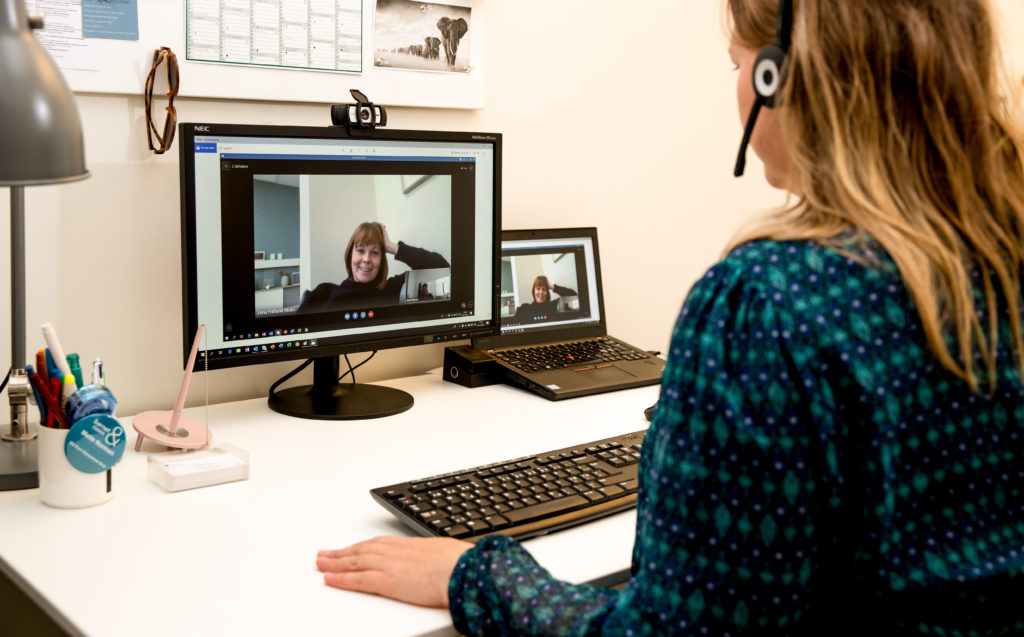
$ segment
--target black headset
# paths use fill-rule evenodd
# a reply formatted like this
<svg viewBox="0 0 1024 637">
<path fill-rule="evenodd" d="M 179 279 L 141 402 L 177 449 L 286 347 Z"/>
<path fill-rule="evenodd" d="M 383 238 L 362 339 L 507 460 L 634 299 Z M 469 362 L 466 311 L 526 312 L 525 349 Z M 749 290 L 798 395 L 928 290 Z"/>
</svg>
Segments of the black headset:
<svg viewBox="0 0 1024 637">
<path fill-rule="evenodd" d="M 755 99 L 747 119 L 733 175 L 739 177 L 744 173 L 746 151 L 757 117 L 762 106 L 773 108 L 776 104 L 776 95 L 783 82 L 783 68 L 790 43 L 793 15 L 792 0 L 780 0 L 779 7 L 775 42 L 761 49 L 756 57 L 753 69 L 752 78 L 755 94 Z"/>
</svg>

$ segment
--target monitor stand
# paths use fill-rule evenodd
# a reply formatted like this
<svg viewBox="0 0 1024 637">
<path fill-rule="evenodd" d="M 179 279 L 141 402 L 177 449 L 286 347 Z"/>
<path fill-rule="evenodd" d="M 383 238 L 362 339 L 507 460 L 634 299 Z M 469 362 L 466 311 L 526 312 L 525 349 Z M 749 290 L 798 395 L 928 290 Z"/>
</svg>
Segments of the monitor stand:
<svg viewBox="0 0 1024 637">
<path fill-rule="evenodd" d="M 313 358 L 313 384 L 278 390 L 269 396 L 268 404 L 271 409 L 282 414 L 301 418 L 334 420 L 365 419 L 389 416 L 404 412 L 412 407 L 414 398 L 405 391 L 385 386 L 359 383 L 338 383 L 340 365 L 338 356 Z"/>
</svg>

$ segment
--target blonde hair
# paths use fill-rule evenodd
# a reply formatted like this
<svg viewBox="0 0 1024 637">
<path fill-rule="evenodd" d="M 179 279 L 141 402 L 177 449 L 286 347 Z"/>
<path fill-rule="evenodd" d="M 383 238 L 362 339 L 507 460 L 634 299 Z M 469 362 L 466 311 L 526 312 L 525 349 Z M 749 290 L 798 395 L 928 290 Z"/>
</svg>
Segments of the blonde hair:
<svg viewBox="0 0 1024 637">
<path fill-rule="evenodd" d="M 980 378 L 987 378 L 990 390 L 995 386 L 999 318 L 1007 318 L 1018 368 L 1024 373 L 1021 282 L 1024 251 L 1024 144 L 1010 82 L 1005 83 L 990 8 L 985 0 L 794 0 L 793 30 L 778 114 L 792 162 L 790 182 L 798 200 L 744 231 L 732 245 L 755 239 L 813 239 L 841 250 L 841 243 L 873 237 L 893 259 L 916 305 L 927 343 L 941 365 L 979 390 Z M 748 48 L 759 48 L 773 41 L 778 0 L 727 0 L 733 38 Z M 976 292 L 981 294 L 983 308 L 976 307 Z M 981 276 L 972 283 L 972 270 Z"/>
<path fill-rule="evenodd" d="M 384 239 L 384 230 L 382 224 L 375 222 L 363 222 L 355 229 L 345 250 L 345 264 L 349 278 L 354 280 L 351 263 L 353 250 L 360 246 L 375 246 L 379 248 L 381 255 L 381 262 L 375 279 L 371 284 L 378 289 L 383 289 L 387 283 L 388 267 Z"/>
</svg>

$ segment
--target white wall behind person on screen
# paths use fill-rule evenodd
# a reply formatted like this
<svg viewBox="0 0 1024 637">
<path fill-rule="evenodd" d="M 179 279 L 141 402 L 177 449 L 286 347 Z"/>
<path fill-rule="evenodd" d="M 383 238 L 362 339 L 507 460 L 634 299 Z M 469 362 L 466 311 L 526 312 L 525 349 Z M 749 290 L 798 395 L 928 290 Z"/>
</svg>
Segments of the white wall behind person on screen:
<svg viewBox="0 0 1024 637">
<path fill-rule="evenodd" d="M 504 134 L 503 181 L 504 227 L 598 226 L 609 327 L 614 334 L 644 348 L 664 350 L 681 301 L 690 286 L 719 256 L 723 246 L 749 215 L 782 202 L 784 195 L 764 184 L 761 165 L 751 152 L 745 178 L 731 177 L 741 131 L 720 2 L 651 1 L 639 9 L 609 0 L 498 0 L 488 3 L 485 109 L 471 110 L 389 107 L 389 128 L 493 131 Z M 142 86 L 135 95 L 77 93 L 91 178 L 83 182 L 27 190 L 28 327 L 50 322 L 58 327 L 66 350 L 105 359 L 122 414 L 172 407 L 180 383 L 183 354 L 181 318 L 178 139 L 171 152 L 158 157 L 147 151 Z M 175 99 L 179 121 L 193 121 L 322 126 L 330 123 L 328 104 Z M 290 362 L 210 372 L 209 385 L 212 402 L 264 396 L 270 383 L 296 364 Z M 441 365 L 443 346 L 435 345 L 384 351 L 357 373 L 361 382 L 419 373 Z M 1004 33 L 1024 33 L 1024 2 L 998 0 Z M 188 405 L 203 401 L 205 378 L 194 380 Z M 1018 70 L 1024 68 L 1024 55 L 1018 42 L 1010 55 Z M 0 316 L 9 316 L 9 298 L 0 294 Z M 0 342 L 0 358 L 9 358 L 9 344 Z M 346 91 L 340 91 L 337 102 L 351 101 Z M 309 382 L 306 371 L 295 382 Z"/>
</svg>

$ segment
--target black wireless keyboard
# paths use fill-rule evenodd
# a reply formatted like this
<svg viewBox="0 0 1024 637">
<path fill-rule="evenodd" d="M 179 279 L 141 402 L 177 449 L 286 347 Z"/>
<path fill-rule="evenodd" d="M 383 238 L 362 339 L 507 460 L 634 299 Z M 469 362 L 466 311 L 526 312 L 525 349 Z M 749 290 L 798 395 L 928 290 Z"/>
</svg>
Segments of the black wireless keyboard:
<svg viewBox="0 0 1024 637">
<path fill-rule="evenodd" d="M 565 448 L 370 490 L 374 499 L 421 535 L 451 537 L 473 541 L 488 534 L 498 533 L 522 539 L 577 525 L 635 506 L 637 487 L 637 467 L 645 431 L 639 431 Z"/>
</svg>

